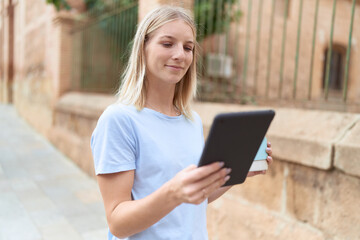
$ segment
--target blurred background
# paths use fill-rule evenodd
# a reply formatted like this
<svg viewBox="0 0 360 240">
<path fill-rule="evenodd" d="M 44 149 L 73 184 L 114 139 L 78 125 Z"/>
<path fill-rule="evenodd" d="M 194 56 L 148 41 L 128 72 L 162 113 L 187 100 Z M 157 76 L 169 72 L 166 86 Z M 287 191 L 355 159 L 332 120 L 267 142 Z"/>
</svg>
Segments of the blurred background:
<svg viewBox="0 0 360 240">
<path fill-rule="evenodd" d="M 191 10 L 197 25 L 197 39 L 201 47 L 198 63 L 198 97 L 193 106 L 203 119 L 205 137 L 216 113 L 271 108 L 275 109 L 277 113 L 268 133 L 268 138 L 272 144 L 275 162 L 266 175 L 249 179 L 243 184 L 234 187 L 208 208 L 209 239 L 360 239 L 360 62 L 360 26 L 360 0 L 190 0 L 186 1 L 160 0 L 0 0 L 0 79 L 1 131 L 7 128 L 8 105 L 37 132 L 66 156 L 94 181 L 94 171 L 89 143 L 91 134 L 102 111 L 115 100 L 114 94 L 121 83 L 121 74 L 127 61 L 138 22 L 155 7 L 166 4 L 180 6 Z M 4 186 L 11 177 L 7 170 L 11 164 L 4 150 L 9 148 L 3 133 L 0 143 L 0 180 Z M 96 239 L 83 234 L 73 238 L 46 238 L 38 226 L 37 239 Z M 10 237 L 0 226 L 0 239 L 19 239 Z M 0 210 L 6 206 L 0 192 Z M 6 222 L 6 216 L 0 214 L 0 221 Z M 76 228 L 76 224 L 69 224 L 69 228 Z M 99 195 L 92 190 L 92 196 Z"/>
</svg>

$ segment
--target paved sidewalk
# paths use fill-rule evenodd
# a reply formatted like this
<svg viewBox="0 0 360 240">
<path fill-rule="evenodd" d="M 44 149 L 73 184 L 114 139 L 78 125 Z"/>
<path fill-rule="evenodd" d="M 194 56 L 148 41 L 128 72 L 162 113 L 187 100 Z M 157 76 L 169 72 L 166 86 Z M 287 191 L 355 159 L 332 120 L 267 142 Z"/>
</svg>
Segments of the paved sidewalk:
<svg viewBox="0 0 360 240">
<path fill-rule="evenodd" d="M 37 133 L 18 116 L 15 109 L 10 105 L 0 105 L 0 240 L 99 240 L 106 239 L 107 233 L 106 221 L 100 194 L 95 180 L 89 177 L 61 153 L 54 148 L 44 137 Z"/>
</svg>

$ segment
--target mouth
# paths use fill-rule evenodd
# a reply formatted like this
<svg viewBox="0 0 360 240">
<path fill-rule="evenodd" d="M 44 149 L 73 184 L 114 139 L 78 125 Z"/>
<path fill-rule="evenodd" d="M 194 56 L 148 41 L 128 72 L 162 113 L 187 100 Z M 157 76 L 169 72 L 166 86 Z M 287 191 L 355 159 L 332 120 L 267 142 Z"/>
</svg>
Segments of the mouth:
<svg viewBox="0 0 360 240">
<path fill-rule="evenodd" d="M 183 67 L 175 65 L 165 65 L 165 66 L 174 70 L 180 70 L 185 69 Z"/>
</svg>

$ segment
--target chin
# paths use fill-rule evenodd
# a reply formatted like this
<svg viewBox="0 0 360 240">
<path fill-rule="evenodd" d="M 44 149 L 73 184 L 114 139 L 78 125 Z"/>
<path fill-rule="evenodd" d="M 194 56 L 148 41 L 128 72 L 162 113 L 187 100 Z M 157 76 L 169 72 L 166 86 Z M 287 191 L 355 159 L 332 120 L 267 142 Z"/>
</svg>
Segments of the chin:
<svg viewBox="0 0 360 240">
<path fill-rule="evenodd" d="M 168 77 L 166 81 L 172 84 L 176 84 L 180 82 L 181 81 L 183 77 L 179 78 L 180 77 Z"/>
</svg>

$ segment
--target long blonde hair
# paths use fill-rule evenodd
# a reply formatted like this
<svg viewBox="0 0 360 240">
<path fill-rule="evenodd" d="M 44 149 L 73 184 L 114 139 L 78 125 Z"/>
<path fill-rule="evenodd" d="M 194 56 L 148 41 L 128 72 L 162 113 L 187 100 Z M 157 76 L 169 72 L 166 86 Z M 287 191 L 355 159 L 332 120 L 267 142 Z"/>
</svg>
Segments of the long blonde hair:
<svg viewBox="0 0 360 240">
<path fill-rule="evenodd" d="M 183 8 L 170 6 L 162 6 L 148 13 L 139 25 L 133 41 L 133 45 L 126 69 L 125 70 L 122 77 L 122 82 L 117 94 L 119 103 L 130 105 L 134 105 L 139 110 L 143 109 L 145 105 L 146 95 L 145 77 L 146 73 L 145 50 L 145 42 L 149 39 L 149 34 L 156 30 L 167 23 L 176 20 L 182 20 L 190 26 L 193 32 L 195 45 L 193 51 L 193 60 L 188 70 L 181 81 L 176 84 L 173 102 L 174 106 L 187 118 L 192 119 L 191 103 L 196 94 L 197 78 L 196 66 L 198 47 L 196 40 L 196 27 L 190 13 Z"/>
</svg>

